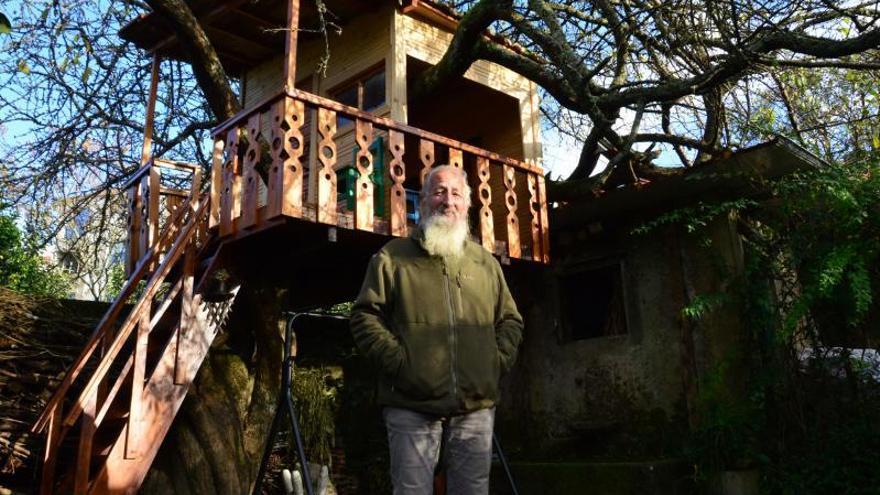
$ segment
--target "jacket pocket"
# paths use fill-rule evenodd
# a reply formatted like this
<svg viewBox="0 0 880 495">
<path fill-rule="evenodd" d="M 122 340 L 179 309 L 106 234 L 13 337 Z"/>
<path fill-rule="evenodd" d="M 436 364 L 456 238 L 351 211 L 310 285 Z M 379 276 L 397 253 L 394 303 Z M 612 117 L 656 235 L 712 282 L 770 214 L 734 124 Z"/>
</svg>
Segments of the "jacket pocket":
<svg viewBox="0 0 880 495">
<path fill-rule="evenodd" d="M 404 396 L 416 400 L 425 400 L 438 399 L 450 393 L 450 356 L 446 329 L 441 329 L 435 326 L 427 325 L 409 324 L 409 330 L 402 338 L 405 354 L 405 360 L 400 372 L 394 382 L 394 388 Z"/>
<path fill-rule="evenodd" d="M 476 401 L 488 399 L 493 401 L 497 399 L 498 382 L 500 377 L 500 359 L 495 338 L 494 327 L 485 325 L 478 326 L 463 326 L 458 328 L 458 367 L 459 384 L 464 397 Z"/>
</svg>

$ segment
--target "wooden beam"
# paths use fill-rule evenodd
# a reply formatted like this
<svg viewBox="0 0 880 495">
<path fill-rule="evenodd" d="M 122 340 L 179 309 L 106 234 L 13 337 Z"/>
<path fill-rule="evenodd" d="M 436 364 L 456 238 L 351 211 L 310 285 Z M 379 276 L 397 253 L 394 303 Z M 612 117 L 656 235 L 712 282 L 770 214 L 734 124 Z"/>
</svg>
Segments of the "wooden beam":
<svg viewBox="0 0 880 495">
<path fill-rule="evenodd" d="M 300 9 L 299 0 L 288 0 L 287 30 L 285 32 L 285 53 L 284 76 L 285 85 L 284 87 L 286 91 L 295 90 L 296 77 L 297 49 L 297 41 Z"/>
<path fill-rule="evenodd" d="M 142 148 L 141 165 L 145 165 L 151 156 L 151 151 L 155 112 L 159 74 L 160 58 L 157 52 L 154 52 L 151 70 L 151 77 L 149 89 L 149 93 L 146 111 L 146 117 L 144 129 L 144 139 Z"/>
<path fill-rule="evenodd" d="M 213 26 L 207 26 L 206 31 L 213 42 L 214 38 L 222 44 L 214 46 L 223 47 L 234 47 L 237 54 L 243 57 L 252 56 L 259 59 L 266 59 L 275 52 L 271 48 L 255 41 L 224 30 Z M 229 54 L 229 49 L 223 50 L 224 55 Z"/>
</svg>

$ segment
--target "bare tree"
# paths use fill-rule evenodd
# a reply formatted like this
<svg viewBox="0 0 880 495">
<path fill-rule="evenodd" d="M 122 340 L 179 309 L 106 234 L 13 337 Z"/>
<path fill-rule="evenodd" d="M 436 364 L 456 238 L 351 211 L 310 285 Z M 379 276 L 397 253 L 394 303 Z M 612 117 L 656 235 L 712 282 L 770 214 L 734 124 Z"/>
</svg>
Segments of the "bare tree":
<svg viewBox="0 0 880 495">
<path fill-rule="evenodd" d="M 28 221 L 28 229 L 48 244 L 83 211 L 88 211 L 91 224 L 102 228 L 90 235 L 88 243 L 109 248 L 119 243 L 108 228 L 124 216 L 119 187 L 128 175 L 139 166 L 150 67 L 145 58 L 117 37 L 118 28 L 143 9 L 136 5 L 114 2 L 103 6 L 89 1 L 47 2 L 22 2 L 13 10 L 4 11 L 12 20 L 13 30 L 0 38 L 0 64 L 7 69 L 0 73 L 0 186 L 4 203 L 18 206 Z M 164 61 L 154 141 L 156 152 L 174 158 L 207 164 L 207 131 L 215 123 L 193 79 L 190 65 Z"/>
<path fill-rule="evenodd" d="M 850 70 L 875 70 L 880 67 L 876 48 L 880 42 L 880 1 L 839 3 L 826 1 L 758 2 L 749 0 L 719 1 L 599 0 L 583 1 L 513 0 L 480 0 L 445 3 L 465 11 L 451 46 L 440 63 L 425 74 L 414 90 L 415 95 L 426 94 L 465 71 L 474 60 L 481 59 L 498 63 L 536 81 L 555 100 L 549 111 L 564 109 L 589 118 L 578 166 L 565 183 L 553 189 L 558 200 L 584 193 L 578 183 L 592 174 L 602 153 L 609 157 L 611 166 L 598 178 L 588 182 L 593 186 L 625 168 L 624 178 L 636 180 L 633 164 L 644 158 L 635 148 L 636 143 L 663 144 L 676 151 L 685 168 L 742 144 L 742 135 L 731 134 L 728 107 L 741 102 L 754 84 L 772 80 L 771 72 L 786 68 L 838 68 Z M 519 45 L 512 47 L 490 42 L 482 33 L 490 26 Z M 625 118 L 628 130 L 622 131 L 614 126 Z"/>
</svg>

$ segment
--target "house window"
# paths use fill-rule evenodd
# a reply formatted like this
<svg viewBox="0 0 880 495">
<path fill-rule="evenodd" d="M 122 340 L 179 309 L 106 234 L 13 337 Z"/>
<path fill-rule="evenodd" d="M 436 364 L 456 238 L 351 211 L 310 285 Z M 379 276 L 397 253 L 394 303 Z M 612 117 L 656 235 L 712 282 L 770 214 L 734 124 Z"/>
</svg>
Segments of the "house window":
<svg viewBox="0 0 880 495">
<path fill-rule="evenodd" d="M 619 260 L 575 271 L 560 277 L 560 289 L 562 293 L 562 307 L 566 340 L 571 341 L 627 334 L 627 329 L 623 265 Z"/>
<path fill-rule="evenodd" d="M 368 112 L 373 111 L 386 104 L 385 79 L 384 66 L 367 72 L 331 91 L 330 98 L 338 102 Z M 352 119 L 340 114 L 337 118 L 337 129 L 341 128 L 352 123 Z"/>
</svg>

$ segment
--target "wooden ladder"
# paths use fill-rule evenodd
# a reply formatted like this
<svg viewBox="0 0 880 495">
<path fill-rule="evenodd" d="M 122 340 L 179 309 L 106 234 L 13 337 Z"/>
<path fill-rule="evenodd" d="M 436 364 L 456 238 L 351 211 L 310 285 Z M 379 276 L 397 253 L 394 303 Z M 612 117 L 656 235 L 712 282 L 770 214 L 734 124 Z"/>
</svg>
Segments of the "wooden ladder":
<svg viewBox="0 0 880 495">
<path fill-rule="evenodd" d="M 46 432 L 40 493 L 104 494 L 137 492 L 216 334 L 228 313 L 237 290 L 232 292 L 228 300 L 217 303 L 204 302 L 197 288 L 209 274 L 216 256 L 210 257 L 210 250 L 219 251 L 221 245 L 213 241 L 208 230 L 209 195 L 194 193 L 173 212 L 153 247 L 141 258 L 118 296 L 102 319 L 33 427 L 34 432 Z M 127 312 L 129 300 L 137 301 Z"/>
</svg>

